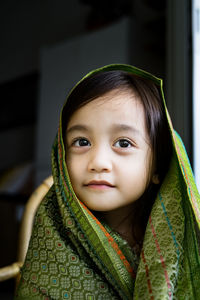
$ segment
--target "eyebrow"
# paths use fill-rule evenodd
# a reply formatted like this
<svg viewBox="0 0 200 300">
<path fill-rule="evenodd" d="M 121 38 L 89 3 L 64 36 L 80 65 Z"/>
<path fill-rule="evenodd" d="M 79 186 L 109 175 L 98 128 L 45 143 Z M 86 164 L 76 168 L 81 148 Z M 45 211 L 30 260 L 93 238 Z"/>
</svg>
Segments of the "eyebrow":
<svg viewBox="0 0 200 300">
<path fill-rule="evenodd" d="M 112 125 L 111 130 L 112 131 L 114 132 L 119 131 L 130 131 L 135 133 L 141 135 L 141 133 L 138 129 L 133 126 L 127 125 L 128 124 L 123 124 L 119 123 L 121 124 L 116 124 Z M 89 132 L 90 130 L 90 128 L 88 126 L 80 124 L 77 124 L 72 126 L 68 129 L 67 130 L 67 134 L 68 134 L 75 131 L 80 131 Z"/>
<path fill-rule="evenodd" d="M 121 124 L 121 123 L 119 124 L 114 124 L 112 130 L 115 131 L 130 131 L 135 133 L 141 135 L 141 134 L 140 130 L 139 130 L 133 126 L 125 124 Z"/>
<path fill-rule="evenodd" d="M 77 124 L 72 126 L 68 129 L 67 130 L 66 134 L 67 133 L 68 134 L 75 131 L 83 131 L 88 132 L 89 130 L 90 129 L 86 126 L 81 124 Z"/>
</svg>

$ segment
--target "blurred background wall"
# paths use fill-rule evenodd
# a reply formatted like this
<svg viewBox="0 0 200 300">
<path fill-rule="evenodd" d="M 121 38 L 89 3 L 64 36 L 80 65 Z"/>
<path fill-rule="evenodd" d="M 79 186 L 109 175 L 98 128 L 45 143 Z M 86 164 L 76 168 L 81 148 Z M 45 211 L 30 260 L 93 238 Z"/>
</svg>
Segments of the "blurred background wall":
<svg viewBox="0 0 200 300">
<path fill-rule="evenodd" d="M 0 116 L 0 223 L 1 227 L 0 240 L 0 267 L 13 262 L 16 258 L 18 229 L 24 206 L 33 189 L 51 172 L 50 159 L 51 148 L 58 126 L 59 111 L 69 90 L 85 73 L 94 68 L 110 63 L 130 63 L 151 72 L 155 75 L 164 79 L 164 88 L 168 105 L 174 126 L 181 135 L 185 143 L 191 162 L 193 162 L 192 104 L 192 2 L 185 0 L 113 0 L 109 1 L 105 0 L 65 0 L 24 1 L 5 0 L 0 2 L 0 43 L 0 99 L 1 103 Z M 14 284 L 12 280 L 0 284 L 0 299 L 12 299 Z"/>
</svg>

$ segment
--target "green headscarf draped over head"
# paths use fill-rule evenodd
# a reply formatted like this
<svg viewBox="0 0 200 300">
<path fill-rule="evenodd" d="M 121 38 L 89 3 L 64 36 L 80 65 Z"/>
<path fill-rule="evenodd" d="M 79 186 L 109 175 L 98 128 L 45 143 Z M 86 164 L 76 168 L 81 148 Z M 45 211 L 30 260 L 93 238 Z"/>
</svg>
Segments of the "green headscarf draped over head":
<svg viewBox="0 0 200 300">
<path fill-rule="evenodd" d="M 27 256 L 22 272 L 22 278 L 16 299 L 140 299 L 200 299 L 200 266 L 199 247 L 197 239 L 197 233 L 200 228 L 200 197 L 196 187 L 189 161 L 184 147 L 180 137 L 173 129 L 165 104 L 162 85 L 162 80 L 144 71 L 129 65 L 116 64 L 106 66 L 89 73 L 74 87 L 77 88 L 80 83 L 90 76 L 102 72 L 119 70 L 134 74 L 154 82 L 159 89 L 162 96 L 173 146 L 173 152 L 169 170 L 160 188 L 152 208 L 144 236 L 143 246 L 140 254 L 139 261 L 135 254 L 131 252 L 127 243 L 116 233 L 112 232 L 109 227 L 98 220 L 93 214 L 76 196 L 71 185 L 65 161 L 66 157 L 64 142 L 63 122 L 61 113 L 59 129 L 52 151 L 52 169 L 54 184 L 41 204 L 37 213 Z M 63 107 L 67 107 L 67 102 Z"/>
</svg>

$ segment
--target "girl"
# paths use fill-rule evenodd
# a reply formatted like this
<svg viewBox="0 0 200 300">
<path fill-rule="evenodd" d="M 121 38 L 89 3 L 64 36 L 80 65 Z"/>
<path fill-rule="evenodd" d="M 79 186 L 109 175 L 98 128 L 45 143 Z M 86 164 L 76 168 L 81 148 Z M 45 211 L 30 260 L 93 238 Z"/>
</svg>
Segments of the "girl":
<svg viewBox="0 0 200 300">
<path fill-rule="evenodd" d="M 180 138 L 173 129 L 165 106 L 161 80 L 143 71 L 128 65 L 109 65 L 91 72 L 82 79 L 71 92 L 61 113 L 59 130 L 52 151 L 52 168 L 54 184 L 39 207 L 36 217 L 28 252 L 22 271 L 21 281 L 15 299 L 153 299 L 200 299 L 200 261 L 197 237 L 200 226 L 200 199 L 185 150 Z"/>
</svg>

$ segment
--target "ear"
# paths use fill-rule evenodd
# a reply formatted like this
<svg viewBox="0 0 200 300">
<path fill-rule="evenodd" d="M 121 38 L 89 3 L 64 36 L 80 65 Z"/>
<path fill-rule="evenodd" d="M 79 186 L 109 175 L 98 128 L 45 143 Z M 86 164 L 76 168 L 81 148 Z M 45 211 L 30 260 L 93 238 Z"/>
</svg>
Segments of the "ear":
<svg viewBox="0 0 200 300">
<path fill-rule="evenodd" d="M 160 182 L 158 174 L 154 174 L 152 178 L 152 183 L 157 184 L 161 183 Z"/>
</svg>

